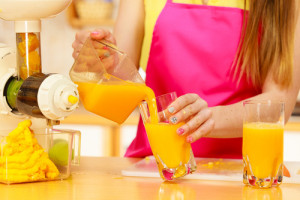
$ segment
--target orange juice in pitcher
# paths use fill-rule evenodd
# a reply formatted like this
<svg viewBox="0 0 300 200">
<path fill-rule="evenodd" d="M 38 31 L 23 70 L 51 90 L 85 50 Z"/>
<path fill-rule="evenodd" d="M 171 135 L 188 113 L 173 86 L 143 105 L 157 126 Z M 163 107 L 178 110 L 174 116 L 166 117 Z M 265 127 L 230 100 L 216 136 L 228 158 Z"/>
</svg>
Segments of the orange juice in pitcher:
<svg viewBox="0 0 300 200">
<path fill-rule="evenodd" d="M 146 100 L 148 95 L 152 99 L 154 98 L 154 94 L 151 89 L 146 86 L 145 84 L 126 81 L 112 81 L 104 83 L 98 84 L 99 83 L 76 82 L 81 99 L 85 109 L 98 115 L 121 124 L 123 123 L 138 105 L 141 101 Z"/>
</svg>

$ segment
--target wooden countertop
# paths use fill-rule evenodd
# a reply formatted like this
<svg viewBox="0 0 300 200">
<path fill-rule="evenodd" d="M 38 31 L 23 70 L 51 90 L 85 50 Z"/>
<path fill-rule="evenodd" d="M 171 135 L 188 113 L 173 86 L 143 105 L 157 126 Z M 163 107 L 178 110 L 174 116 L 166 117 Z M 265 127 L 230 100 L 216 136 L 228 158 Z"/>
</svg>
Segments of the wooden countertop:
<svg viewBox="0 0 300 200">
<path fill-rule="evenodd" d="M 300 185 L 283 183 L 279 188 L 265 189 L 254 189 L 244 186 L 242 182 L 211 181 L 197 180 L 180 180 L 170 183 L 164 182 L 159 178 L 125 177 L 121 176 L 121 170 L 128 167 L 141 159 L 133 158 L 105 157 L 100 158 L 82 157 L 80 166 L 72 166 L 72 176 L 68 180 L 9 185 L 0 184 L 0 200 L 15 200 L 20 199 L 24 200 L 28 199 L 33 200 L 49 200 L 70 200 L 74 199 L 83 200 L 120 200 L 124 199 L 129 200 L 141 199 L 144 200 L 149 199 L 153 200 L 174 199 L 186 199 L 190 200 L 197 199 L 206 199 L 213 200 L 217 199 L 228 200 L 250 200 L 254 199 L 283 200 L 299 200 L 300 196 Z"/>
</svg>

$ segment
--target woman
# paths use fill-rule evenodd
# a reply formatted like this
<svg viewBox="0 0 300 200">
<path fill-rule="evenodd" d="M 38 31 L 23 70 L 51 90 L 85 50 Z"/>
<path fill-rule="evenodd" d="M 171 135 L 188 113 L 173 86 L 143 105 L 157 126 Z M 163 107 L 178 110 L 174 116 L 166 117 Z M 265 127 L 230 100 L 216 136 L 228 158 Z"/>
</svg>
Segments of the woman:
<svg viewBox="0 0 300 200">
<path fill-rule="evenodd" d="M 115 43 L 115 37 L 118 47 L 127 53 L 136 64 L 146 70 L 146 84 L 154 90 L 156 96 L 169 92 L 176 91 L 179 97 L 168 109 L 171 115 L 170 119 L 171 123 L 187 122 L 176 131 L 180 135 L 186 135 L 186 140 L 191 143 L 196 157 L 242 158 L 242 102 L 247 99 L 264 100 L 262 99 L 281 100 L 286 103 L 286 120 L 291 115 L 300 86 L 299 46 L 293 44 L 299 44 L 300 26 L 297 21 L 296 0 L 253 0 L 249 1 L 239 0 L 202 0 L 121 0 L 119 14 L 114 32 L 114 36 L 105 30 L 87 31 L 79 32 L 73 45 L 74 51 L 73 55 L 75 59 L 82 44 L 89 35 L 95 39 L 105 39 Z M 142 122 L 140 121 L 137 135 L 124 156 L 142 157 L 152 154 Z"/>
</svg>

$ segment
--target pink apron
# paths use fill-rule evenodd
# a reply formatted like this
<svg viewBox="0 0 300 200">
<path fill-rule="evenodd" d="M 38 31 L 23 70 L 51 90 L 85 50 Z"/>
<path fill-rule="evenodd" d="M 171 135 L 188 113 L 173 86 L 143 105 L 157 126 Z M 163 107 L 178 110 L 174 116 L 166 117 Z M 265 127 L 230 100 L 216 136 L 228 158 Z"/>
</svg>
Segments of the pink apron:
<svg viewBox="0 0 300 200">
<path fill-rule="evenodd" d="M 209 107 L 221 105 L 229 105 L 258 94 L 260 91 L 255 90 L 255 88 L 245 80 L 238 83 L 233 77 L 231 67 L 236 54 L 241 35 L 243 19 L 243 10 L 235 8 L 173 3 L 172 0 L 168 0 L 157 21 L 155 26 L 146 73 L 146 84 L 154 90 L 156 96 L 166 93 L 176 91 L 178 96 L 188 93 L 196 93 L 207 102 Z M 211 138 L 202 138 L 192 144 L 192 148 L 195 156 L 200 157 L 231 158 L 242 158 L 242 138 L 219 139 Z M 129 157 L 144 157 L 152 154 L 145 130 L 141 120 L 140 120 L 136 137 L 129 147 L 125 155 Z"/>
</svg>

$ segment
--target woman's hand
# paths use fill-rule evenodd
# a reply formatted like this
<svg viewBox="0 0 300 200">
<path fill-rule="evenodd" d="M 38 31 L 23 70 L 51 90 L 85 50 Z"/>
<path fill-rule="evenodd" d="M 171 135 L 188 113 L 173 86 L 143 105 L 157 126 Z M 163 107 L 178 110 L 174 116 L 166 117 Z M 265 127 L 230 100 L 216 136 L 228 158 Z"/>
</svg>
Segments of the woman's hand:
<svg viewBox="0 0 300 200">
<path fill-rule="evenodd" d="M 73 49 L 73 53 L 72 55 L 74 59 L 76 59 L 79 53 L 79 52 L 87 38 L 90 37 L 92 37 L 90 38 L 97 41 L 104 40 L 105 40 L 113 44 L 116 44 L 116 41 L 113 35 L 110 31 L 103 29 L 97 29 L 91 32 L 92 31 L 89 31 L 85 30 L 77 32 L 76 37 L 75 35 L 75 40 L 72 45 Z"/>
<path fill-rule="evenodd" d="M 84 30 L 77 33 L 75 39 L 72 46 L 74 50 L 72 55 L 75 60 L 76 58 L 76 63 L 74 71 L 79 72 L 86 71 L 99 73 L 103 72 L 103 66 L 109 73 L 109 69 L 114 67 L 119 60 L 115 50 L 114 51 L 115 45 L 115 40 L 111 32 L 103 29 L 99 29 L 92 32 Z M 84 44 L 90 37 L 90 42 L 83 50 L 82 48 Z M 94 57 L 96 52 L 98 57 Z M 99 64 L 99 58 L 102 61 Z M 114 48 L 108 48 L 112 46 Z M 78 55 L 80 51 L 80 57 Z M 89 48 L 92 46 L 94 48 Z"/>
<path fill-rule="evenodd" d="M 196 94 L 186 94 L 179 97 L 168 107 L 168 111 L 171 115 L 169 119 L 171 123 L 176 124 L 180 122 L 187 122 L 183 126 L 177 129 L 177 135 L 187 135 L 186 140 L 187 142 L 191 143 L 209 134 L 214 128 L 215 121 L 212 118 L 212 113 L 211 109 L 207 107 L 207 102 L 202 99 Z"/>
</svg>

